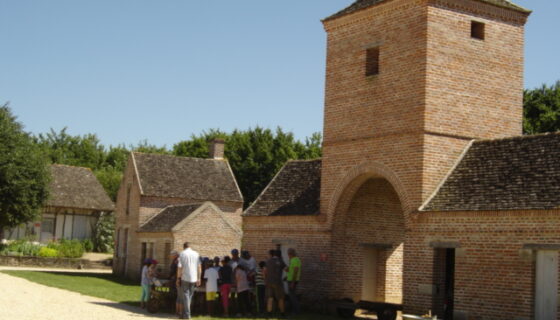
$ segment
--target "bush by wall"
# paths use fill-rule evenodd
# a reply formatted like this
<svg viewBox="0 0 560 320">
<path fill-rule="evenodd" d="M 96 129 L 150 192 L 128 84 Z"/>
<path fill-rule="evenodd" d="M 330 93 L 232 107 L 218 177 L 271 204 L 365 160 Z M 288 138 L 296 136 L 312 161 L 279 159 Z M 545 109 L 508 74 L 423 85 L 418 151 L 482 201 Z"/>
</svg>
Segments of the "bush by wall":
<svg viewBox="0 0 560 320">
<path fill-rule="evenodd" d="M 55 249 L 50 248 L 46 247 L 42 247 L 39 251 L 38 256 L 41 257 L 57 257 L 59 256 L 59 252 Z"/>
<path fill-rule="evenodd" d="M 85 252 L 93 252 L 94 246 L 93 242 L 89 239 L 86 239 L 82 241 L 82 244 Z"/>
<path fill-rule="evenodd" d="M 78 240 L 70 240 L 62 239 L 58 242 L 52 242 L 47 245 L 48 248 L 57 250 L 59 253 L 58 257 L 73 258 L 81 258 L 84 252 L 84 247 L 82 243 Z"/>
<path fill-rule="evenodd" d="M 84 243 L 78 240 L 67 240 L 63 239 L 57 242 L 51 242 L 46 245 L 26 240 L 16 240 L 0 246 L 0 255 L 18 256 L 37 257 L 48 257 L 71 258 L 81 258 L 84 252 Z M 92 248 L 93 246 L 91 241 L 86 245 Z"/>
</svg>

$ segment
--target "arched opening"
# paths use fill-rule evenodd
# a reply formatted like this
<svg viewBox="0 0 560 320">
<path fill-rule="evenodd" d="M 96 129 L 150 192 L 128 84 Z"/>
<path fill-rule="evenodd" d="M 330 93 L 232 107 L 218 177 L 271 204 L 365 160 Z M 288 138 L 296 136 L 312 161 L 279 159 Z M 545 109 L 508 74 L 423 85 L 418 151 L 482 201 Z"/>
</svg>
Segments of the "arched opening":
<svg viewBox="0 0 560 320">
<path fill-rule="evenodd" d="M 339 298 L 347 297 L 357 301 L 362 300 L 380 302 L 387 302 L 401 304 L 403 296 L 403 254 L 405 235 L 405 217 L 399 196 L 389 181 L 381 177 L 361 176 L 348 185 L 339 200 L 333 220 L 333 259 L 335 292 Z"/>
</svg>

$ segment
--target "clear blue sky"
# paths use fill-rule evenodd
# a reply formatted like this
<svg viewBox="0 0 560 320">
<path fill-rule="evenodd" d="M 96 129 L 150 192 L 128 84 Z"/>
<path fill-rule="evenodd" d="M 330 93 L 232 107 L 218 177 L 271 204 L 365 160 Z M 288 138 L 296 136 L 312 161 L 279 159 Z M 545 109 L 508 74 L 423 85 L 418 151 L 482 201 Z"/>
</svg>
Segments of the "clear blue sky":
<svg viewBox="0 0 560 320">
<path fill-rule="evenodd" d="M 258 125 L 271 128 L 279 126 L 294 133 L 300 139 L 322 130 L 325 56 L 325 34 L 319 20 L 350 4 L 354 0 L 287 0 L 277 1 L 255 0 L 151 0 L 0 0 L 0 103 L 10 101 L 11 108 L 28 131 L 36 134 L 66 127 L 71 134 L 96 133 L 104 144 L 135 144 L 144 139 L 153 144 L 170 146 L 208 128 L 218 128 L 227 131 L 237 128 L 244 129 Z M 526 43 L 526 88 L 533 88 L 544 83 L 551 84 L 560 79 L 560 0 L 517 0 L 518 4 L 534 10 L 527 26 Z"/>
</svg>

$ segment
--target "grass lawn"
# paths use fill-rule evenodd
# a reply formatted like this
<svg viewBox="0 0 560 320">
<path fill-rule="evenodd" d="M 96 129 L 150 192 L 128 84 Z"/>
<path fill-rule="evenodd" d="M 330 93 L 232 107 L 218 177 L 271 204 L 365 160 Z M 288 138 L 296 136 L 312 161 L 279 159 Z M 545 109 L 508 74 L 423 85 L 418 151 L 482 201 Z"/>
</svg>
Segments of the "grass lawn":
<svg viewBox="0 0 560 320">
<path fill-rule="evenodd" d="M 0 271 L 1 272 L 13 276 L 23 278 L 33 282 L 48 286 L 67 290 L 90 296 L 101 298 L 120 303 L 138 306 L 141 291 L 140 286 L 137 282 L 117 277 L 110 274 L 84 273 L 54 272 L 30 271 L 10 270 Z M 334 320 L 339 318 L 316 314 L 307 314 L 296 317 L 297 319 L 306 320 Z M 201 320 L 216 320 L 225 318 L 217 318 L 200 316 L 193 318 Z M 250 320 L 245 318 L 234 318 L 240 320 Z"/>
<path fill-rule="evenodd" d="M 22 271 L 17 270 L 6 270 L 0 272 L 13 276 L 23 278 L 36 283 L 80 293 L 86 295 L 105 299 L 116 302 L 134 305 L 138 305 L 141 290 L 140 286 L 137 282 L 126 279 L 119 278 L 110 274 L 86 273 L 54 272 Z"/>
</svg>

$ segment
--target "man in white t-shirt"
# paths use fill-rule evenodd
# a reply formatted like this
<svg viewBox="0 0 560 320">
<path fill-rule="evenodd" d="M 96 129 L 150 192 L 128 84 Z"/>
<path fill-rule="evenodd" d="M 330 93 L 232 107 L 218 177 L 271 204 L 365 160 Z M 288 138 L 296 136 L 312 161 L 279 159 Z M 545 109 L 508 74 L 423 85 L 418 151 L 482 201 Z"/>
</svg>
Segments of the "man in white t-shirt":
<svg viewBox="0 0 560 320">
<path fill-rule="evenodd" d="M 181 292 L 183 295 L 183 313 L 181 316 L 182 319 L 191 319 L 191 314 L 190 310 L 191 306 L 191 302 L 195 291 L 195 288 L 201 284 L 201 268 L 200 257 L 198 253 L 190 248 L 188 241 L 183 244 L 184 250 L 180 253 L 179 257 L 177 275 L 177 286 L 181 288 Z"/>
</svg>

